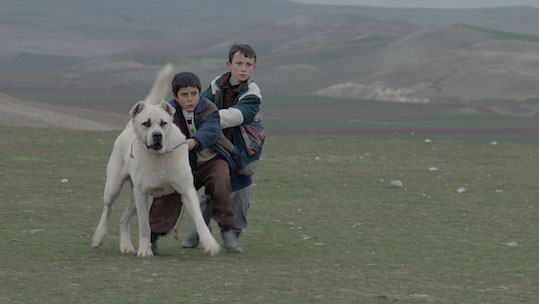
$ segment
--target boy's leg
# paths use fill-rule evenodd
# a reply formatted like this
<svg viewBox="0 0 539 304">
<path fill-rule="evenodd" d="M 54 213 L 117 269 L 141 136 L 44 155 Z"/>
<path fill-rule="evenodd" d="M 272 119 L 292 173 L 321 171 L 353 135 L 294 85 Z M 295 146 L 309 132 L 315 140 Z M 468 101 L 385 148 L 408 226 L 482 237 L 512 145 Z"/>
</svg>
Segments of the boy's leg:
<svg viewBox="0 0 539 304">
<path fill-rule="evenodd" d="M 247 214 L 250 204 L 251 184 L 250 186 L 237 190 L 232 193 L 232 198 L 234 202 L 234 211 L 237 221 L 236 225 L 234 228 L 235 233 L 238 238 L 241 234 L 242 229 L 247 228 Z M 259 160 L 255 160 L 247 166 L 253 173 L 252 178 L 254 179 L 255 170 Z"/>
<path fill-rule="evenodd" d="M 247 228 L 247 212 L 250 206 L 250 198 L 251 186 L 232 192 L 232 199 L 234 203 L 234 211 L 237 221 L 236 226 L 232 229 L 236 238 L 240 238 L 243 229 Z M 204 217 L 209 225 L 211 218 L 211 207 L 213 204 L 211 197 L 203 193 L 200 198 L 200 202 Z M 182 243 L 182 248 L 195 248 L 198 244 L 198 236 L 195 230 Z M 253 178 L 259 160 L 255 160 L 248 165 L 253 173 Z"/>
<path fill-rule="evenodd" d="M 243 229 L 247 227 L 247 212 L 250 205 L 250 201 L 251 185 L 244 188 L 233 192 L 231 197 L 234 204 L 234 213 L 236 217 L 236 223 L 232 229 L 222 229 L 221 232 L 222 237 L 226 244 L 229 243 L 229 248 L 226 249 L 230 252 L 239 253 L 243 252 L 243 250 L 240 246 L 239 242 L 239 238 Z M 252 172 L 254 178 L 254 174 L 258 161 L 258 160 L 255 160 L 246 167 Z M 225 249 L 227 246 L 225 245 Z"/>
<path fill-rule="evenodd" d="M 250 199 L 251 185 L 236 191 L 232 193 L 232 198 L 234 202 L 234 211 L 236 215 L 237 222 L 234 228 L 241 231 L 247 227 L 247 213 L 250 206 Z"/>
<path fill-rule="evenodd" d="M 151 206 L 149 216 L 150 228 L 152 233 L 151 236 L 152 250 L 156 255 L 158 251 L 157 244 L 157 240 L 160 235 L 164 235 L 172 230 L 181 212 L 182 206 L 181 195 L 176 192 L 169 195 L 154 198 Z"/>
<path fill-rule="evenodd" d="M 221 234 L 224 242 L 224 246 L 229 252 L 238 253 L 243 252 L 243 249 L 240 247 L 236 237 L 233 233 L 232 228 L 236 225 L 236 220 L 234 216 L 234 204 L 231 196 L 230 171 L 228 162 L 219 156 L 207 162 L 202 166 L 197 167 L 198 176 L 205 187 L 205 193 L 212 198 L 213 203 L 211 207 L 212 218 L 216 220 L 221 229 Z"/>
<path fill-rule="evenodd" d="M 197 168 L 194 174 L 199 186 L 205 186 L 205 194 L 212 197 L 213 205 L 212 203 L 211 214 L 220 226 L 225 248 L 230 252 L 234 252 L 238 253 L 243 251 L 239 245 L 236 237 L 233 233 L 232 229 L 236 224 L 236 220 L 234 216 L 234 204 L 231 197 L 230 171 L 228 162 L 221 157 L 218 156 L 202 164 L 197 164 Z"/>
<path fill-rule="evenodd" d="M 221 157 L 216 157 L 208 162 L 208 165 L 205 167 L 204 178 L 205 193 L 212 198 L 211 214 L 213 219 L 216 220 L 221 228 L 233 228 L 236 224 L 236 220 L 234 216 L 234 203 L 231 196 L 232 190 L 230 182 L 230 174 L 228 162 Z"/>
<path fill-rule="evenodd" d="M 242 253 L 243 249 L 241 248 L 233 228 L 236 226 L 236 219 L 234 216 L 234 202 L 232 199 L 232 189 L 230 183 L 230 175 L 228 163 L 224 159 L 218 158 L 212 165 L 213 169 L 208 176 L 209 177 L 205 184 L 206 188 L 206 194 L 212 197 L 213 204 L 211 206 L 212 218 L 216 220 L 221 229 L 221 234 L 224 244 L 223 244 L 226 250 L 232 253 Z"/>
<path fill-rule="evenodd" d="M 232 228 L 235 224 L 234 211 L 233 202 L 231 198 L 230 171 L 228 162 L 220 156 L 217 156 L 212 159 L 203 163 L 198 163 L 196 169 L 193 173 L 195 179 L 195 183 L 197 188 L 204 186 L 206 195 L 201 196 L 201 210 L 208 226 L 212 216 L 217 221 L 220 227 Z M 199 242 L 198 235 L 195 231 L 184 240 L 181 245 L 182 248 L 193 248 L 197 247 Z"/>
</svg>

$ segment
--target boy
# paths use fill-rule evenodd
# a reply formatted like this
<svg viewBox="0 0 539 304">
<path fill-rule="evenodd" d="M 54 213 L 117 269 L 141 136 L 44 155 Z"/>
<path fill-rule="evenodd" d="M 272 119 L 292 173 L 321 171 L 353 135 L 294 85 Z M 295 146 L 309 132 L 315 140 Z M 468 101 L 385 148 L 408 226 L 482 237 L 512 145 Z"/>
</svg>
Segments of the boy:
<svg viewBox="0 0 539 304">
<path fill-rule="evenodd" d="M 174 118 L 174 122 L 187 137 L 186 142 L 190 151 L 189 159 L 193 172 L 195 187 L 198 189 L 204 186 L 205 192 L 215 200 L 212 209 L 213 217 L 220 226 L 225 248 L 229 251 L 236 252 L 239 246 L 231 228 L 235 227 L 234 206 L 231 197 L 232 188 L 231 183 L 231 172 L 230 168 L 235 169 L 237 163 L 244 166 L 233 145 L 221 132 L 220 120 L 217 108 L 212 102 L 200 96 L 201 90 L 200 80 L 195 74 L 188 72 L 176 74 L 172 82 L 174 100 L 169 102 L 177 109 Z M 168 233 L 174 225 L 181 210 L 181 198 L 179 194 L 175 193 L 170 195 L 154 199 L 150 212 L 150 225 L 152 232 L 152 249 L 157 255 L 157 240 L 159 236 Z M 238 176 L 234 175 L 234 188 L 238 189 L 248 186 L 252 180 L 247 176 Z"/>
<path fill-rule="evenodd" d="M 227 65 L 229 72 L 215 78 L 202 96 L 215 103 L 219 110 L 221 125 L 224 134 L 247 158 L 247 166 L 243 173 L 253 175 L 256 168 L 265 138 L 265 134 L 260 113 L 260 106 L 262 98 L 260 89 L 251 79 L 252 74 L 256 68 L 256 53 L 248 44 L 234 44 L 229 51 Z M 233 192 L 232 197 L 234 201 L 237 224 L 233 229 L 235 237 L 239 238 L 243 229 L 247 227 L 246 215 L 250 204 L 250 195 L 251 187 L 249 185 Z M 203 195 L 201 199 L 201 208 L 208 224 L 212 215 L 209 206 L 215 203 L 215 198 Z M 194 232 L 182 242 L 182 248 L 195 248 L 198 244 L 198 234 Z M 236 253 L 244 252 L 242 248 L 238 246 Z"/>
</svg>

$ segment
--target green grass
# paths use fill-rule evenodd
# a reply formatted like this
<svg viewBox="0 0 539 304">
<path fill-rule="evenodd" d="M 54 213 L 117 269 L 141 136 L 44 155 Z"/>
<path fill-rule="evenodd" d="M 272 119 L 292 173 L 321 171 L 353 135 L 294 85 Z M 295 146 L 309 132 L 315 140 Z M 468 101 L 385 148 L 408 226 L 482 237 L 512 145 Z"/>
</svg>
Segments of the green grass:
<svg viewBox="0 0 539 304">
<path fill-rule="evenodd" d="M 249 226 L 241 240 L 245 252 L 239 256 L 224 252 L 215 258 L 206 257 L 200 249 L 178 251 L 178 243 L 171 235 L 160 240 L 161 255 L 148 260 L 119 254 L 119 216 L 126 204 L 126 190 L 117 202 L 106 242 L 98 249 L 90 248 L 90 239 L 102 209 L 102 196 L 106 164 L 116 132 L 93 132 L 1 127 L 0 167 L 2 196 L 0 230 L 4 240 L 0 256 L 0 303 L 373 303 L 534 303 L 539 292 L 539 240 L 537 193 L 538 143 L 499 141 L 497 146 L 483 141 L 476 142 L 434 139 L 432 143 L 412 139 L 384 138 L 375 139 L 328 137 L 268 137 L 257 173 L 249 217 Z M 193 229 L 189 217 L 185 215 L 180 226 L 180 239 Z M 396 179 L 403 181 L 404 188 L 390 188 L 389 182 Z M 459 194 L 454 190 L 465 186 L 467 191 Z M 132 232 L 135 241 L 137 228 L 134 220 Z M 440 171 L 429 171 L 429 167 L 437 167 Z M 506 246 L 514 241 L 518 246 Z"/>
<path fill-rule="evenodd" d="M 524 103 L 531 104 L 539 104 L 539 96 L 535 96 L 537 97 L 530 98 L 523 101 Z"/>
</svg>

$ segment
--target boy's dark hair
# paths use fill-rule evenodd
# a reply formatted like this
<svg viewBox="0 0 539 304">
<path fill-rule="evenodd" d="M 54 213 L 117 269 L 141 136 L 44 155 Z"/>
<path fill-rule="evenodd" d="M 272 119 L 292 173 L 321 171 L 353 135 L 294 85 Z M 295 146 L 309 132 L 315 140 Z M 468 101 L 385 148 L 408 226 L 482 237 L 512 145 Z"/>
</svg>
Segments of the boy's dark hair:
<svg viewBox="0 0 539 304">
<path fill-rule="evenodd" d="M 256 54 L 253 48 L 247 44 L 235 44 L 230 47 L 229 54 L 228 53 L 229 62 L 232 62 L 233 57 L 236 52 L 240 52 L 241 53 L 246 57 L 250 58 L 254 58 L 255 64 L 256 62 Z"/>
<path fill-rule="evenodd" d="M 194 87 L 198 88 L 199 92 L 201 92 L 201 83 L 199 77 L 195 74 L 191 72 L 182 72 L 175 75 L 172 81 L 172 87 L 173 95 L 177 97 L 177 93 L 181 88 L 186 87 Z"/>
</svg>

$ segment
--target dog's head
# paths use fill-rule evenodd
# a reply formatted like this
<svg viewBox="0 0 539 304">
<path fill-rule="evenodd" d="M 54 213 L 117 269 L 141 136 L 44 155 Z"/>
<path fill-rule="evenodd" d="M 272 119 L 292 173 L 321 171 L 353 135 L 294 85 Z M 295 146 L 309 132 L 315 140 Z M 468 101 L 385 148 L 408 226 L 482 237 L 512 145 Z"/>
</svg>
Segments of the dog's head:
<svg viewBox="0 0 539 304">
<path fill-rule="evenodd" d="M 175 110 L 168 102 L 164 101 L 157 105 L 148 104 L 143 101 L 140 101 L 129 111 L 134 131 L 137 137 L 151 152 L 162 153 L 166 152 L 166 143 L 170 135 L 173 124 L 173 118 Z"/>
</svg>

